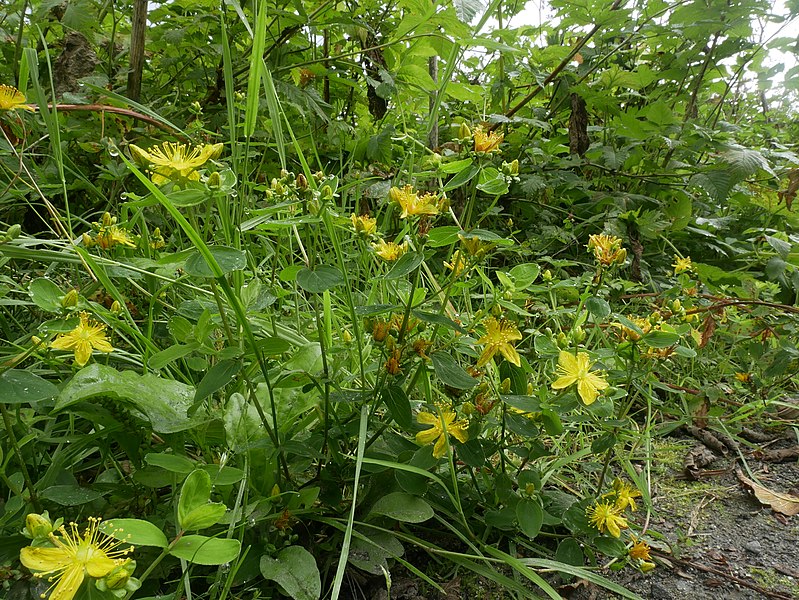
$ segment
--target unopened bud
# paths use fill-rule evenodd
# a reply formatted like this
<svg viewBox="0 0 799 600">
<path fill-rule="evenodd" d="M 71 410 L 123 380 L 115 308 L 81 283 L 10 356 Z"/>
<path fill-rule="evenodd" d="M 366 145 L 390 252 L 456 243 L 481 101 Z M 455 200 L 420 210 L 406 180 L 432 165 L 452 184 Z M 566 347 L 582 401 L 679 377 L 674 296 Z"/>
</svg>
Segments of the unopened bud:
<svg viewBox="0 0 799 600">
<path fill-rule="evenodd" d="M 509 168 L 510 175 L 515 176 L 519 175 L 519 163 L 518 159 L 515 159 L 510 163 Z"/>
<path fill-rule="evenodd" d="M 64 308 L 72 308 L 78 305 L 79 296 L 77 290 L 71 289 L 62 297 L 61 302 L 61 306 Z"/>
<path fill-rule="evenodd" d="M 105 587 L 110 590 L 117 590 L 125 588 L 135 569 L 136 565 L 135 561 L 128 559 L 125 562 L 113 568 L 104 578 Z"/>
<path fill-rule="evenodd" d="M 346 329 L 345 328 L 342 332 L 342 338 L 345 343 L 349 344 L 352 340 L 353 338 L 351 333 Z"/>
<path fill-rule="evenodd" d="M 122 307 L 118 300 L 114 300 L 110 308 L 110 312 L 115 315 L 119 315 L 122 311 Z"/>
<path fill-rule="evenodd" d="M 296 177 L 295 182 L 298 189 L 302 190 L 306 190 L 308 187 L 308 182 L 306 178 L 303 174 L 298 174 Z"/>
<path fill-rule="evenodd" d="M 38 539 L 47 538 L 53 530 L 53 525 L 49 518 L 48 514 L 46 512 L 42 515 L 34 513 L 28 514 L 26 518 L 26 527 L 23 533 L 34 539 Z"/>
<path fill-rule="evenodd" d="M 500 387 L 500 392 L 503 394 L 509 394 L 511 390 L 511 382 L 510 378 L 506 378 L 501 382 Z"/>
<path fill-rule="evenodd" d="M 105 212 L 102 216 L 101 221 L 103 226 L 105 227 L 109 227 L 115 224 L 116 222 L 116 218 L 111 216 L 110 212 Z"/>
<path fill-rule="evenodd" d="M 458 138 L 464 140 L 471 139 L 472 133 L 470 127 L 465 123 L 461 123 L 459 129 Z"/>
<path fill-rule="evenodd" d="M 569 344 L 569 340 L 566 334 L 561 332 L 557 335 L 556 340 L 557 346 L 560 348 L 566 348 Z"/>
<path fill-rule="evenodd" d="M 553 275 L 551 271 L 552 270 L 547 269 L 543 272 L 542 277 L 544 281 L 550 281 L 553 279 Z"/>
<path fill-rule="evenodd" d="M 210 173 L 208 177 L 207 182 L 208 187 L 213 188 L 219 188 L 221 185 L 221 178 L 219 173 L 215 171 Z"/>
<path fill-rule="evenodd" d="M 572 329 L 571 334 L 573 341 L 577 344 L 581 343 L 585 339 L 586 335 L 585 330 L 579 326 Z"/>
<path fill-rule="evenodd" d="M 325 200 L 331 200 L 334 196 L 332 188 L 328 185 L 324 185 L 321 189 L 320 194 L 322 199 Z"/>
<path fill-rule="evenodd" d="M 471 402 L 466 402 L 461 406 L 461 410 L 464 415 L 469 416 L 475 413 L 475 407 L 473 403 Z"/>
<path fill-rule="evenodd" d="M 19 237 L 22 231 L 21 225 L 15 224 L 8 228 L 5 236 L 8 241 L 13 240 Z"/>
</svg>

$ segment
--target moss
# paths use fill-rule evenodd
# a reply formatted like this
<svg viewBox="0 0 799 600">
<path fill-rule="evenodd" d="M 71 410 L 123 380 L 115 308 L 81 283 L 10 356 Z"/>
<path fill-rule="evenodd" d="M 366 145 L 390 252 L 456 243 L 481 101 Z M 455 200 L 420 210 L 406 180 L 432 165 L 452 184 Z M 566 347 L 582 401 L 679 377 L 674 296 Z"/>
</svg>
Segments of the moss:
<svg viewBox="0 0 799 600">
<path fill-rule="evenodd" d="M 776 590 L 784 591 L 791 595 L 799 597 L 799 582 L 792 578 L 779 573 L 773 569 L 750 566 L 748 567 L 749 573 L 752 578 L 757 584 L 766 589 L 775 591 Z"/>
</svg>

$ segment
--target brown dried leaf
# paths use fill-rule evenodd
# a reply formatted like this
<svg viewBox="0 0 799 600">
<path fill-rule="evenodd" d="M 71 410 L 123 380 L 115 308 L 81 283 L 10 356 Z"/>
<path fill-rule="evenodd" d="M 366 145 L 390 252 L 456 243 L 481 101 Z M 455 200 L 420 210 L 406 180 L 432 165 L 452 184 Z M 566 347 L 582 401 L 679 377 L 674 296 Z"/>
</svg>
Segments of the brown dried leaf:
<svg viewBox="0 0 799 600">
<path fill-rule="evenodd" d="M 773 511 L 787 516 L 791 516 L 799 514 L 799 497 L 772 491 L 744 476 L 740 469 L 736 467 L 736 475 L 741 482 L 757 499 L 762 504 L 771 507 Z"/>
<path fill-rule="evenodd" d="M 708 314 L 703 322 L 701 335 L 701 339 L 699 344 L 699 348 L 704 348 L 707 344 L 714 333 L 716 328 L 716 322 L 712 315 Z"/>
</svg>

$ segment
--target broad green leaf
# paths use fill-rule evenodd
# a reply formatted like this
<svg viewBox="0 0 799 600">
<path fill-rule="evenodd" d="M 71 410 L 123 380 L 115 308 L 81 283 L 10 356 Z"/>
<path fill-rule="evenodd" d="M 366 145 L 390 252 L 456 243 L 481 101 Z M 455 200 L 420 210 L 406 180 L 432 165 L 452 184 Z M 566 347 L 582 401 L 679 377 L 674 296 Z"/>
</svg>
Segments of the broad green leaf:
<svg viewBox="0 0 799 600">
<path fill-rule="evenodd" d="M 427 69 L 419 65 L 413 64 L 406 64 L 400 68 L 396 75 L 396 81 L 415 87 L 417 87 L 426 92 L 434 91 L 437 86 L 431 77 Z"/>
<path fill-rule="evenodd" d="M 521 499 L 516 506 L 516 514 L 520 529 L 524 533 L 533 540 L 539 534 L 543 521 L 543 510 L 538 502 L 528 499 Z"/>
<path fill-rule="evenodd" d="M 666 348 L 678 343 L 680 339 L 679 335 L 676 333 L 664 331 L 652 331 L 652 332 L 645 334 L 642 339 L 648 346 L 655 348 Z"/>
<path fill-rule="evenodd" d="M 343 285 L 345 281 L 340 271 L 335 267 L 326 265 L 322 265 L 315 269 L 303 268 L 297 273 L 296 281 L 300 288 L 306 291 L 314 293 L 320 293 L 332 288 Z"/>
<path fill-rule="evenodd" d="M 101 498 L 102 494 L 94 490 L 76 485 L 56 485 L 47 488 L 42 491 L 40 495 L 42 498 L 63 506 L 76 506 L 92 502 Z"/>
<path fill-rule="evenodd" d="M 426 521 L 434 516 L 434 511 L 426 501 L 421 498 L 402 492 L 393 492 L 380 498 L 372 507 L 370 514 L 381 515 L 403 522 L 414 523 L 420 523 Z"/>
<path fill-rule="evenodd" d="M 427 246 L 436 248 L 446 246 L 458 242 L 458 236 L 460 229 L 455 226 L 442 226 L 431 229 L 428 234 Z"/>
<path fill-rule="evenodd" d="M 11 404 L 32 403 L 53 398 L 58 394 L 59 390 L 54 384 L 26 370 L 10 369 L 0 375 L 0 402 Z"/>
<path fill-rule="evenodd" d="M 119 371 L 106 365 L 93 364 L 79 371 L 69 382 L 61 392 L 54 410 L 58 412 L 80 402 L 89 401 L 95 398 L 106 398 L 122 401 L 122 405 L 129 405 L 141 413 L 149 420 L 154 431 L 161 433 L 174 433 L 188 429 L 202 423 L 200 419 L 187 417 L 187 410 L 191 405 L 195 391 L 192 387 L 170 379 L 164 379 L 152 374 L 140 375 L 132 371 Z"/>
<path fill-rule="evenodd" d="M 189 513 L 197 508 L 208 504 L 210 500 L 211 488 L 211 481 L 210 476 L 205 470 L 197 469 L 190 473 L 183 483 L 180 494 L 178 505 L 178 511 L 177 515 L 179 524 L 182 529 L 187 529 L 184 522 Z"/>
<path fill-rule="evenodd" d="M 466 334 L 466 330 L 454 321 L 443 315 L 438 313 L 433 313 L 419 310 L 415 310 L 411 313 L 419 319 L 424 322 L 436 324 L 461 333 Z"/>
<path fill-rule="evenodd" d="M 394 385 L 388 385 L 382 390 L 381 397 L 395 422 L 403 429 L 407 431 L 413 429 L 413 421 L 410 403 L 407 396 L 401 387 Z"/>
<path fill-rule="evenodd" d="M 194 342 L 187 344 L 176 344 L 152 355 L 147 363 L 150 369 L 157 370 L 178 359 L 186 356 L 201 347 L 199 343 Z"/>
<path fill-rule="evenodd" d="M 388 532 L 367 530 L 366 532 L 357 532 L 353 539 L 352 545 L 348 560 L 351 564 L 362 570 L 375 575 L 381 575 L 389 570 L 388 559 L 404 555 L 404 548 L 397 538 Z"/>
<path fill-rule="evenodd" d="M 478 179 L 477 189 L 487 194 L 496 196 L 500 195 L 507 194 L 509 190 L 505 177 L 494 167 L 488 167 L 481 170 Z"/>
<path fill-rule="evenodd" d="M 314 557 L 304 548 L 300 546 L 289 546 L 281 550 L 276 557 L 262 556 L 260 562 L 260 571 L 264 578 L 278 583 L 292 600 L 319 600 L 322 591 L 320 574 Z"/>
<path fill-rule="evenodd" d="M 207 191 L 202 189 L 190 189 L 175 190 L 166 195 L 175 207 L 189 207 L 201 204 L 209 200 Z"/>
<path fill-rule="evenodd" d="M 416 253 L 408 252 L 402 256 L 397 260 L 389 271 L 383 278 L 387 280 L 392 280 L 401 278 L 406 276 L 415 270 L 424 260 L 424 255 L 421 253 Z"/>
<path fill-rule="evenodd" d="M 155 525 L 147 521 L 136 519 L 126 519 L 112 519 L 108 521 L 104 521 L 100 526 L 101 531 L 112 538 L 123 540 L 135 546 L 150 546 L 164 548 L 168 547 L 168 541 L 162 530 Z"/>
<path fill-rule="evenodd" d="M 226 539 L 212 538 L 200 535 L 183 535 L 171 549 L 169 554 L 195 564 L 206 565 L 218 565 L 230 562 L 238 556 L 241 548 L 240 541 L 233 539 Z"/>
<path fill-rule="evenodd" d="M 195 409 L 203 400 L 224 387 L 231 382 L 241 369 L 244 364 L 239 360 L 223 360 L 218 363 L 208 370 L 203 378 L 197 386 L 192 406 L 187 413 L 192 416 Z"/>
<path fill-rule="evenodd" d="M 247 266 L 246 255 L 243 251 L 228 247 L 222 246 L 209 246 L 209 251 L 218 264 L 223 274 L 243 269 Z M 214 273 L 201 254 L 198 252 L 191 255 L 187 260 L 184 267 L 187 274 L 197 277 L 208 278 L 215 277 Z"/>
<path fill-rule="evenodd" d="M 456 360 L 449 354 L 445 352 L 434 352 L 430 356 L 436 374 L 443 383 L 455 389 L 470 389 L 478 384 L 478 380 L 468 374 L 464 368 L 460 366 Z"/>
<path fill-rule="evenodd" d="M 221 503 L 207 503 L 192 510 L 182 519 L 181 524 L 182 529 L 189 531 L 204 529 L 218 523 L 224 516 L 227 510 L 225 505 Z"/>
<path fill-rule="evenodd" d="M 439 171 L 446 174 L 452 174 L 457 173 L 469 167 L 473 164 L 473 159 L 468 158 L 466 159 L 458 160 L 442 164 L 439 168 Z M 454 229 L 457 233 L 457 228 L 454 226 L 447 226 L 435 229 L 447 229 L 445 228 Z M 432 229 L 430 233 L 432 235 Z"/>
<path fill-rule="evenodd" d="M 611 308 L 607 301 L 602 298 L 591 296 L 586 300 L 585 305 L 586 309 L 598 323 L 605 320 L 611 313 Z"/>
<path fill-rule="evenodd" d="M 60 312 L 62 308 L 61 303 L 61 298 L 65 295 L 58 286 L 50 280 L 45 278 L 36 278 L 30 284 L 28 290 L 32 300 L 39 307 L 48 312 Z"/>
<path fill-rule="evenodd" d="M 150 465 L 159 467 L 171 472 L 186 475 L 192 472 L 196 467 L 195 463 L 185 457 L 173 454 L 161 453 L 148 453 L 145 457 L 145 462 Z"/>
</svg>

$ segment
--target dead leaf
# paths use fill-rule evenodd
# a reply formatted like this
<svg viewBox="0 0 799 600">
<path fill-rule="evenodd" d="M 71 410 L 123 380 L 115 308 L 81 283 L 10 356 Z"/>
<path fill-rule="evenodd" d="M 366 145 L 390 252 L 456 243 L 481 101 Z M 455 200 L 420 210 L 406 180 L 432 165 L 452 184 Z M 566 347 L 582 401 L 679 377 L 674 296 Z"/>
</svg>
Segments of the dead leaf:
<svg viewBox="0 0 799 600">
<path fill-rule="evenodd" d="M 739 468 L 736 468 L 736 475 L 741 482 L 757 499 L 762 504 L 771 507 L 773 511 L 787 516 L 791 516 L 799 514 L 799 497 L 772 491 L 746 477 Z"/>
<path fill-rule="evenodd" d="M 712 315 L 708 314 L 703 323 L 702 328 L 701 336 L 701 340 L 699 344 L 699 348 L 704 348 L 707 344 L 714 333 L 716 328 L 716 322 Z"/>
</svg>

